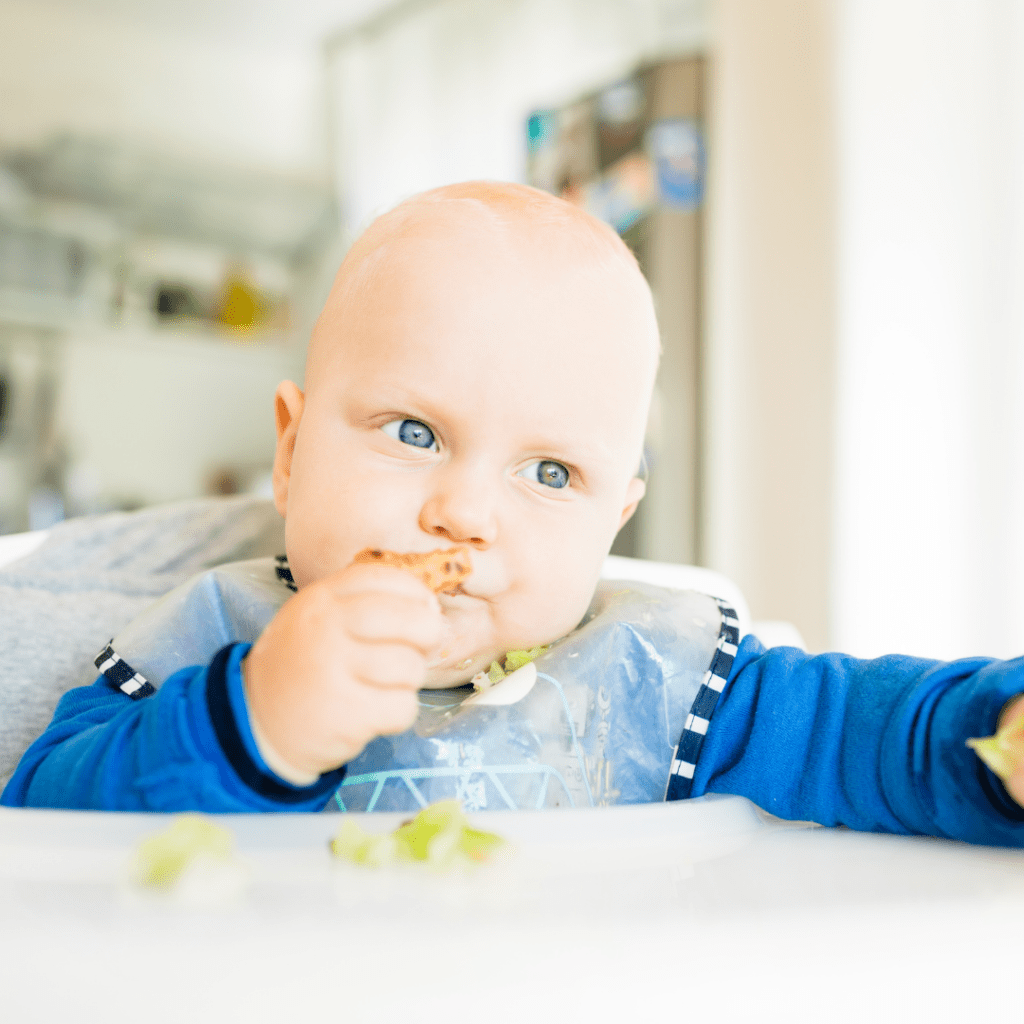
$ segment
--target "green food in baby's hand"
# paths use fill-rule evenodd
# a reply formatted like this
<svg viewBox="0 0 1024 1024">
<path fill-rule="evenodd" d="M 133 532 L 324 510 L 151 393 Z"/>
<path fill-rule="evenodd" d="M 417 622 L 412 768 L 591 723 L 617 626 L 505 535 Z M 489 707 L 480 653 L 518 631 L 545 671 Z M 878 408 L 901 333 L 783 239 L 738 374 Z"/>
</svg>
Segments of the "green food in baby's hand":
<svg viewBox="0 0 1024 1024">
<path fill-rule="evenodd" d="M 163 832 L 142 842 L 138 849 L 137 862 L 139 879 L 143 884 L 160 887 L 171 887 L 197 855 L 202 855 L 229 862 L 234 854 L 234 844 L 231 832 L 198 814 L 184 814 L 175 818 L 170 827 Z"/>
<path fill-rule="evenodd" d="M 330 847 L 336 857 L 364 866 L 377 867 L 403 863 L 422 863 L 438 870 L 447 870 L 457 865 L 485 862 L 507 844 L 496 834 L 474 829 L 470 826 L 458 800 L 452 799 L 431 804 L 390 834 L 373 835 L 365 833 L 353 819 L 346 819 Z"/>
<path fill-rule="evenodd" d="M 1024 715 L 1018 715 L 1014 720 L 1001 727 L 993 737 L 967 739 L 967 744 L 1000 779 L 1006 781 L 1019 770 L 1024 762 Z"/>
</svg>

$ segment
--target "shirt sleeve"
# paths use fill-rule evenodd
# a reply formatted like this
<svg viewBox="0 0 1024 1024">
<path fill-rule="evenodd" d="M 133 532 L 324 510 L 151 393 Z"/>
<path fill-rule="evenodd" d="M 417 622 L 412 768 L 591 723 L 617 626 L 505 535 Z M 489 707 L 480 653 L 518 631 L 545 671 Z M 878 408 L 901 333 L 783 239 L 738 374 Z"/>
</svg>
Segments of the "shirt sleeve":
<svg viewBox="0 0 1024 1024">
<path fill-rule="evenodd" d="M 1005 702 L 1024 691 L 1024 660 L 967 659 L 946 663 L 899 656 L 862 660 L 838 654 L 811 655 L 793 648 L 764 648 L 754 636 L 743 639 L 708 729 L 694 775 L 693 796 L 714 792 L 743 795 L 776 816 L 872 831 L 925 834 L 993 845 L 1024 846 L 1024 812 L 966 743 L 967 738 L 992 735 Z"/>
<path fill-rule="evenodd" d="M 61 700 L 47 729 L 26 752 L 0 798 L 2 805 L 97 810 L 239 812 L 264 811 L 320 811 L 343 779 L 343 767 L 323 775 L 311 786 L 295 786 L 275 775 L 262 759 L 249 726 L 240 666 L 250 644 L 231 644 L 220 650 L 208 666 L 184 668 L 173 675 L 151 696 L 135 700 L 113 688 L 102 675 L 93 685 L 70 690 Z"/>
</svg>

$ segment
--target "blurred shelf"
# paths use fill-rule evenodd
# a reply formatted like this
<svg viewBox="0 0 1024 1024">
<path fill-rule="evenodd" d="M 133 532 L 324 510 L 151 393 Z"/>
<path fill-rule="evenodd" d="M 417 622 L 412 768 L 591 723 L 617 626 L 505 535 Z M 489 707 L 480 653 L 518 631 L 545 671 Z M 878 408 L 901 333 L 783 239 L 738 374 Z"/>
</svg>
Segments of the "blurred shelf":
<svg viewBox="0 0 1024 1024">
<path fill-rule="evenodd" d="M 286 344 L 291 328 L 338 234 L 333 197 L 327 186 L 258 172 L 168 159 L 132 146 L 71 136 L 55 139 L 34 150 L 0 154 L 0 326 L 65 332 L 123 323 L 163 336 L 199 334 L 211 340 L 255 346 Z"/>
<path fill-rule="evenodd" d="M 59 335 L 94 340 L 98 342 L 134 345 L 145 343 L 206 346 L 251 351 L 265 349 L 277 350 L 295 348 L 299 342 L 292 331 L 264 331 L 248 333 L 230 329 L 196 324 L 164 323 L 144 315 L 119 325 L 97 315 L 97 311 L 80 300 L 69 300 L 64 303 L 55 302 L 52 298 L 28 292 L 0 289 L 0 341 L 5 329 L 48 336 Z"/>
</svg>

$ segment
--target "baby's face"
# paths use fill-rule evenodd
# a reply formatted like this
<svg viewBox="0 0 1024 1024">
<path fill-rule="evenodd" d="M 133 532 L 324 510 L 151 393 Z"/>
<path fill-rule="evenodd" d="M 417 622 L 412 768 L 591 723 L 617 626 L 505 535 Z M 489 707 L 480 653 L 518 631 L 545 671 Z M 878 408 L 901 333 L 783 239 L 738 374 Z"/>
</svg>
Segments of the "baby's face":
<svg viewBox="0 0 1024 1024">
<path fill-rule="evenodd" d="M 460 543 L 470 548 L 473 572 L 456 594 L 440 594 L 446 634 L 429 668 L 428 687 L 462 683 L 508 650 L 546 644 L 569 632 L 585 614 L 612 538 L 643 495 L 643 483 L 635 477 L 655 360 L 652 317 L 628 275 L 609 270 L 587 276 L 569 273 L 558 253 L 523 251 L 523 243 L 510 242 L 497 253 L 492 234 L 453 228 L 447 238 L 410 238 L 401 265 L 390 266 L 354 299 L 331 308 L 318 326 L 317 353 L 305 395 L 287 381 L 279 390 L 278 506 L 286 517 L 287 552 L 299 588 L 343 568 L 365 547 L 420 553 Z"/>
</svg>

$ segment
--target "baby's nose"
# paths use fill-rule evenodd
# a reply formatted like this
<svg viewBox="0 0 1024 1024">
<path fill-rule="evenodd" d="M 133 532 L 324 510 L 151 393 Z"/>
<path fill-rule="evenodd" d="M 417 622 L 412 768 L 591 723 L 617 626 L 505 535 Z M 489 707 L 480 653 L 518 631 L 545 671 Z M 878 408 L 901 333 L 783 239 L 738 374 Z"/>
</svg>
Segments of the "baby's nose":
<svg viewBox="0 0 1024 1024">
<path fill-rule="evenodd" d="M 491 545 L 496 541 L 498 532 L 495 495 L 492 488 L 477 475 L 466 473 L 448 473 L 424 503 L 420 515 L 420 527 L 426 532 L 452 541 L 482 547 Z"/>
</svg>

